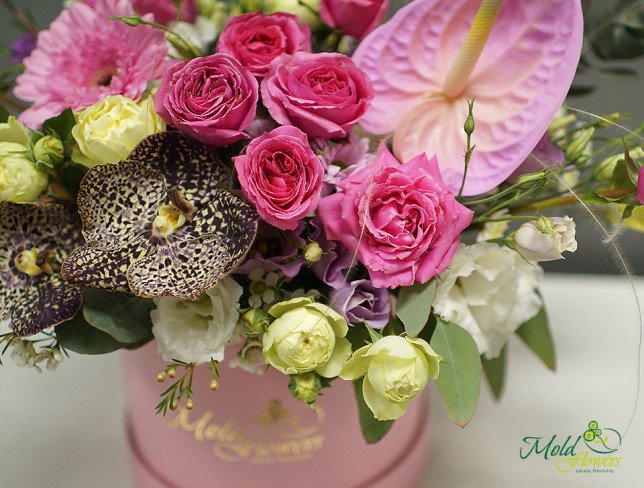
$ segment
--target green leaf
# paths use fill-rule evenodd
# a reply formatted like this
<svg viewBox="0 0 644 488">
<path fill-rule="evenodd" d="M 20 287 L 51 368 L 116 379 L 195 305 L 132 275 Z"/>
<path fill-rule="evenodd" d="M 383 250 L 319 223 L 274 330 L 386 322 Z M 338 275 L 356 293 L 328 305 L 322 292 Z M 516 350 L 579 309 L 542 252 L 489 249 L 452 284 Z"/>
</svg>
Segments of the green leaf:
<svg viewBox="0 0 644 488">
<path fill-rule="evenodd" d="M 554 371 L 556 368 L 555 349 L 551 334 L 549 329 L 547 315 L 543 306 L 537 315 L 522 325 L 516 332 L 516 333 L 523 341 L 544 363 L 548 368 Z"/>
<path fill-rule="evenodd" d="M 624 208 L 622 216 L 622 220 L 624 220 L 629 218 L 632 216 L 633 212 L 636 207 L 633 205 L 626 205 Z"/>
<path fill-rule="evenodd" d="M 376 443 L 384 437 L 390 430 L 394 422 L 393 420 L 384 421 L 380 421 L 374 418 L 373 414 L 367 405 L 363 397 L 362 386 L 364 379 L 362 378 L 354 382 L 354 386 L 355 394 L 358 406 L 359 419 L 362 432 L 365 439 L 368 444 L 372 444 Z"/>
<path fill-rule="evenodd" d="M 55 135 L 65 144 L 72 139 L 71 131 L 76 122 L 72 110 L 68 108 L 60 114 L 45 121 L 42 126 L 42 132 L 45 134 Z"/>
<path fill-rule="evenodd" d="M 83 315 L 86 321 L 97 329 L 111 336 L 119 343 L 130 344 L 137 343 L 151 336 L 151 326 L 150 311 L 155 307 L 152 300 L 132 298 L 120 293 L 114 293 L 96 289 L 86 288 L 84 298 Z"/>
<path fill-rule="evenodd" d="M 7 122 L 8 118 L 11 114 L 10 113 L 6 108 L 0 105 L 0 123 L 4 123 Z"/>
<path fill-rule="evenodd" d="M 439 394 L 452 420 L 462 427 L 466 426 L 473 416 L 477 405 L 480 392 L 481 374 L 481 363 L 477 346 L 471 335 L 458 325 L 442 321 L 437 317 L 437 325 L 431 340 L 431 345 L 434 350 L 443 357 L 444 362 L 441 362 L 440 373 L 436 381 Z"/>
<path fill-rule="evenodd" d="M 431 309 L 433 299 L 437 284 L 435 279 L 423 284 L 415 284 L 411 286 L 402 288 L 399 291 L 396 303 L 396 314 L 404 324 L 405 330 L 409 336 L 416 336 L 424 327 L 428 321 Z"/>
<path fill-rule="evenodd" d="M 506 345 L 502 350 L 499 356 L 494 359 L 486 359 L 485 357 L 481 357 L 483 369 L 492 393 L 497 400 L 502 396 L 505 379 L 507 350 L 507 346 Z"/>
<path fill-rule="evenodd" d="M 93 355 L 109 353 L 119 349 L 123 347 L 123 345 L 107 334 L 102 332 L 88 324 L 79 312 L 75 318 L 55 326 L 55 330 L 56 336 L 61 345 L 65 348 L 80 354 L 86 354 Z"/>
<path fill-rule="evenodd" d="M 595 91 L 596 87 L 594 85 L 580 84 L 573 84 L 569 90 L 567 96 L 580 96 L 589 94 Z"/>
</svg>

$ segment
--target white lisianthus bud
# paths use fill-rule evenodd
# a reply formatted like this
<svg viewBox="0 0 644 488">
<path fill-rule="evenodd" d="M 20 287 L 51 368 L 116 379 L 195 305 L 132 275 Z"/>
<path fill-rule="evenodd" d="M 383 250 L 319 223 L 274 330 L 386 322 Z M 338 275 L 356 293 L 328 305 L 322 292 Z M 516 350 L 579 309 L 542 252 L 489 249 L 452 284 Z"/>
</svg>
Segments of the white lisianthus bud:
<svg viewBox="0 0 644 488">
<path fill-rule="evenodd" d="M 72 129 L 72 134 L 77 144 L 72 153 L 72 160 L 89 167 L 101 164 L 115 163 L 126 158 L 131 151 L 141 140 L 150 135 L 165 130 L 165 124 L 154 111 L 152 95 L 137 102 L 123 96 L 117 96 L 109 96 L 76 114 L 77 122 Z"/>
<path fill-rule="evenodd" d="M 441 358 L 424 339 L 398 336 L 386 336 L 371 344 L 367 345 L 355 351 L 349 360 L 344 364 L 340 377 L 346 380 L 355 380 L 363 376 L 363 396 L 367 405 L 378 420 L 394 420 L 400 418 L 405 412 L 410 401 L 424 389 L 430 378 L 435 380 L 439 374 L 439 365 Z"/>
<path fill-rule="evenodd" d="M 153 326 L 152 331 L 158 343 L 159 354 L 167 361 L 175 359 L 189 363 L 208 362 L 212 359 L 221 362 L 224 358 L 224 350 L 232 334 L 239 317 L 238 308 L 243 289 L 231 277 L 225 277 L 213 288 L 205 292 L 198 302 L 185 301 L 171 297 L 162 297 L 154 300 L 157 308 L 150 313 Z"/>
<path fill-rule="evenodd" d="M 514 235 L 515 249 L 525 258 L 532 261 L 547 261 L 563 259 L 562 252 L 576 252 L 577 244 L 575 237 L 575 223 L 572 218 L 565 216 L 563 217 L 541 217 L 536 221 L 526 222 L 518 229 Z"/>
</svg>

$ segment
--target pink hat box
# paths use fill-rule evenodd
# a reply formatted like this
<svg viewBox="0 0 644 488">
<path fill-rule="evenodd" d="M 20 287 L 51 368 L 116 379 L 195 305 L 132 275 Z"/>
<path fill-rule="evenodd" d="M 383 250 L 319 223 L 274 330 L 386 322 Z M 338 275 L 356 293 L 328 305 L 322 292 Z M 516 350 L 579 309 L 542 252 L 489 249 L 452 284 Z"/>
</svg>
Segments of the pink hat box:
<svg viewBox="0 0 644 488">
<path fill-rule="evenodd" d="M 193 385 L 194 410 L 190 411 L 182 407 L 164 417 L 155 414 L 155 407 L 164 388 L 154 377 L 166 366 L 156 352 L 154 341 L 139 350 L 122 352 L 128 401 L 128 434 L 136 488 L 257 488 L 261 487 L 352 488 L 411 488 L 417 486 L 426 466 L 428 446 L 428 399 L 426 394 L 412 401 L 405 416 L 396 422 L 389 433 L 378 443 L 370 445 L 365 442 L 360 430 L 357 408 L 352 385 L 342 380 L 335 380 L 318 400 L 316 412 L 293 398 L 287 387 L 289 377 L 271 369 L 261 376 L 236 368 L 220 367 L 219 389 L 214 392 L 209 389 L 211 374 L 208 367 L 196 367 Z"/>
</svg>

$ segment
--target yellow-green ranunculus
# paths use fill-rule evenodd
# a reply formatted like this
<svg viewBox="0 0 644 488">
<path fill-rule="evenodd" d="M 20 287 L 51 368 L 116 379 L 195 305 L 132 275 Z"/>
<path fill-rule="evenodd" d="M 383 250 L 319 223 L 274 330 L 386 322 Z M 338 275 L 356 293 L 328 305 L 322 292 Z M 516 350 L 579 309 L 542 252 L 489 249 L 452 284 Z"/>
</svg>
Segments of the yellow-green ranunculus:
<svg viewBox="0 0 644 488">
<path fill-rule="evenodd" d="M 30 137 L 27 129 L 23 126 L 13 117 L 9 117 L 7 123 L 0 123 L 0 201 L 8 201 L 18 203 L 26 203 L 35 201 L 48 185 L 48 175 L 46 170 L 39 169 L 31 157 L 29 146 L 30 142 Z"/>
<path fill-rule="evenodd" d="M 351 345 L 345 337 L 348 327 L 346 320 L 328 306 L 315 302 L 309 298 L 301 297 L 275 304 L 269 310 L 269 314 L 276 318 L 263 336 L 263 353 L 269 364 L 286 374 L 298 374 L 315 371 L 322 376 L 329 378 L 337 376 L 340 372 L 344 363 L 351 356 Z"/>
<path fill-rule="evenodd" d="M 150 135 L 165 130 L 165 124 L 154 111 L 153 100 L 151 96 L 136 102 L 126 97 L 118 95 L 108 97 L 81 111 L 76 114 L 77 123 L 72 130 L 72 134 L 77 144 L 73 150 L 72 156 L 73 160 L 88 167 L 103 164 L 115 163 L 125 159 L 131 151 L 141 140 Z"/>
<path fill-rule="evenodd" d="M 394 336 L 386 336 L 373 343 L 358 349 L 344 365 L 340 377 L 346 380 L 354 380 L 364 376 L 363 387 L 363 395 L 366 403 L 378 420 L 392 420 L 400 418 L 405 412 L 410 401 L 418 395 L 425 387 L 430 378 L 434 379 L 438 378 L 440 357 L 425 340 L 417 338 Z"/>
</svg>

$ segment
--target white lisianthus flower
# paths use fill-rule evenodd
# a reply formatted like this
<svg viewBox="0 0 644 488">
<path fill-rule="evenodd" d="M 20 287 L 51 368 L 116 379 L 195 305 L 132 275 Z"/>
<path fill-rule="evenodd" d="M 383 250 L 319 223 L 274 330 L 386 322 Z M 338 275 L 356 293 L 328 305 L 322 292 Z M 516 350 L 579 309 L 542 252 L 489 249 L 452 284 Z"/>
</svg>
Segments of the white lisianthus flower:
<svg viewBox="0 0 644 488">
<path fill-rule="evenodd" d="M 121 95 L 107 97 L 75 114 L 77 122 L 72 129 L 72 135 L 77 144 L 72 150 L 72 159 L 76 162 L 85 166 L 90 167 L 100 164 L 115 163 L 125 159 L 136 145 L 143 139 L 148 136 L 165 130 L 166 125 L 154 110 L 153 96 L 146 97 L 137 102 Z"/>
<path fill-rule="evenodd" d="M 572 218 L 565 216 L 563 217 L 541 217 L 537 220 L 524 223 L 514 234 L 516 249 L 524 258 L 534 261 L 547 261 L 563 259 L 562 252 L 573 252 L 577 250 L 577 243 L 575 239 L 576 226 Z"/>
<path fill-rule="evenodd" d="M 153 326 L 152 331 L 158 343 L 159 354 L 167 361 L 175 359 L 189 363 L 209 362 L 211 358 L 221 362 L 224 358 L 224 350 L 232 335 L 239 317 L 239 300 L 243 292 L 242 287 L 229 277 L 224 277 L 215 287 L 205 292 L 199 301 L 195 302 L 181 300 L 173 297 L 163 297 L 155 299 L 156 309 L 150 312 Z"/>
<path fill-rule="evenodd" d="M 479 352 L 489 359 L 497 357 L 511 336 L 522 324 L 536 315 L 542 306 L 542 301 L 536 290 L 544 271 L 537 265 L 526 261 L 515 250 L 490 243 L 478 243 L 470 246 L 461 244 L 456 252 L 448 269 L 440 274 L 433 305 L 435 312 L 445 320 L 461 326 L 471 333 L 478 346 Z"/>
</svg>

